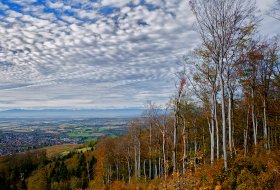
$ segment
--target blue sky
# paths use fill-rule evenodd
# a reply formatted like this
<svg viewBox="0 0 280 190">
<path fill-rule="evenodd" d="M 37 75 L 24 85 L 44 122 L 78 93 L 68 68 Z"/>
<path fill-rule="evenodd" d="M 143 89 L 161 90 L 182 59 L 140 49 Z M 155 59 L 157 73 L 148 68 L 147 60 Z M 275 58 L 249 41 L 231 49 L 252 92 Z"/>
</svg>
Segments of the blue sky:
<svg viewBox="0 0 280 190">
<path fill-rule="evenodd" d="M 146 101 L 152 101 L 163 105 L 174 92 L 175 74 L 180 68 L 179 61 L 199 43 L 197 35 L 192 29 L 194 19 L 185 0 L 61 0 L 0 0 L 0 109 L 29 108 L 33 109 L 50 108 L 77 108 L 82 109 L 97 108 L 120 108 L 143 107 Z M 279 22 L 265 16 L 260 29 L 262 35 L 271 36 L 280 31 Z M 258 0 L 257 4 L 262 11 L 266 11 L 268 7 L 272 5 L 273 0 Z"/>
</svg>

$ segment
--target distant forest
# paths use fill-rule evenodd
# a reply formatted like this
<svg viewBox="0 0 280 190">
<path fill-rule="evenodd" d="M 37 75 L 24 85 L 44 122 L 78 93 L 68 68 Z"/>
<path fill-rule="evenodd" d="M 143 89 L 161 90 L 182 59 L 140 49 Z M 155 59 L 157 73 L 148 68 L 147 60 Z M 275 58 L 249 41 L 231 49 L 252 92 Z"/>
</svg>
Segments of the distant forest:
<svg viewBox="0 0 280 190">
<path fill-rule="evenodd" d="M 0 172 L 0 188 L 13 189 L 163 189 L 280 189 L 280 79 L 279 36 L 274 36 L 269 39 L 264 39 L 258 32 L 259 20 L 255 2 L 250 0 L 214 0 L 210 1 L 200 0 L 191 0 L 189 4 L 196 20 L 195 28 L 200 37 L 201 44 L 190 54 L 184 57 L 185 70 L 177 72 L 178 80 L 175 94 L 165 106 L 159 106 L 151 102 L 146 105 L 146 110 L 141 117 L 130 121 L 128 134 L 115 138 L 105 138 L 96 142 L 91 149 L 84 152 L 74 152 L 63 157 L 51 160 L 45 159 L 28 169 L 30 173 L 24 178 L 25 170 L 19 170 L 6 169 L 6 173 Z M 280 24 L 277 14 L 274 14 L 276 24 Z M 13 179 L 19 185 L 11 186 Z M 271 13 L 279 13 L 279 9 L 275 9 Z M 16 174 L 14 178 L 10 177 Z"/>
</svg>

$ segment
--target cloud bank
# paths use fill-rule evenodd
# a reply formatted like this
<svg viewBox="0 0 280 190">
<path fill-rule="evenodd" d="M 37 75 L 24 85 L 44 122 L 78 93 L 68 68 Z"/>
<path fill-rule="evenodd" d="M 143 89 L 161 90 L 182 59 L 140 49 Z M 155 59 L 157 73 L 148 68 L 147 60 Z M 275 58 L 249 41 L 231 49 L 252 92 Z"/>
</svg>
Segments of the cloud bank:
<svg viewBox="0 0 280 190">
<path fill-rule="evenodd" d="M 142 107 L 146 101 L 153 101 L 161 104 L 167 101 L 174 91 L 175 72 L 179 69 L 180 65 L 176 64 L 187 52 L 194 48 L 199 41 L 196 34 L 192 29 L 194 19 L 185 0 L 63 0 L 2 0 L 0 6 L 0 109 L 23 108 L 113 108 Z M 268 32 L 273 32 L 280 28 L 274 25 Z M 274 22 L 270 20 L 266 23 Z"/>
</svg>

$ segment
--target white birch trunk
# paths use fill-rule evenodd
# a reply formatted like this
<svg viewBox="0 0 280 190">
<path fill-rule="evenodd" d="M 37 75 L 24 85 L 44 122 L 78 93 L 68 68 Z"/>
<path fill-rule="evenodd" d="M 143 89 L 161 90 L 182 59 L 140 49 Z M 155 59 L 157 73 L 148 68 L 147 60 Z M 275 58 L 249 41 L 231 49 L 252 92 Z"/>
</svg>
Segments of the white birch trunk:
<svg viewBox="0 0 280 190">
<path fill-rule="evenodd" d="M 218 161 L 219 158 L 219 150 L 220 152 L 219 147 L 219 125 L 218 120 L 217 107 L 216 92 L 214 94 L 215 99 L 214 97 L 214 99 L 215 103 L 214 101 L 214 111 L 215 117 L 216 133 L 216 157 Z"/>
<path fill-rule="evenodd" d="M 223 152 L 224 166 L 227 171 L 227 157 L 226 140 L 226 119 L 225 106 L 225 102 L 224 87 L 224 83 L 223 76 L 222 67 L 220 64 L 219 73 L 219 79 L 221 91 L 221 100 L 222 122 L 223 141 Z M 221 61 L 223 61 L 222 59 Z"/>
<path fill-rule="evenodd" d="M 229 95 L 228 100 L 228 130 L 229 144 L 230 156 L 232 160 L 233 157 L 233 150 L 232 135 L 232 114 L 231 116 L 232 112 L 232 93 L 230 89 L 228 89 L 228 97 Z"/>
<path fill-rule="evenodd" d="M 173 134 L 173 147 L 172 154 L 173 168 L 173 172 L 176 172 L 176 152 L 177 136 L 177 114 L 176 112 L 178 111 L 175 111 L 174 115 L 174 119 Z"/>
</svg>

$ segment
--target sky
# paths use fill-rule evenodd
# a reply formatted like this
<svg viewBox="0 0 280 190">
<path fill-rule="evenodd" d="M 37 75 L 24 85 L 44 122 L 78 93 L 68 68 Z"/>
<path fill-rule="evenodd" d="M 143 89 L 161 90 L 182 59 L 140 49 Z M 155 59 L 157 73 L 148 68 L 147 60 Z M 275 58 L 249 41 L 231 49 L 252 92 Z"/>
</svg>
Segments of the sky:
<svg viewBox="0 0 280 190">
<path fill-rule="evenodd" d="M 176 78 L 174 74 L 180 70 L 182 57 L 187 54 L 199 44 L 199 38 L 193 30 L 194 18 L 189 8 L 186 0 L 0 0 L 0 110 L 11 109 L 44 109 L 48 108 L 79 109 L 139 108 L 144 107 L 146 102 L 150 101 L 160 104 L 165 104 L 175 91 Z M 265 36 L 271 36 L 280 32 L 280 22 L 264 15 L 259 31 Z M 274 0 L 257 0 L 257 5 L 263 13 L 272 5 Z"/>
</svg>

